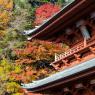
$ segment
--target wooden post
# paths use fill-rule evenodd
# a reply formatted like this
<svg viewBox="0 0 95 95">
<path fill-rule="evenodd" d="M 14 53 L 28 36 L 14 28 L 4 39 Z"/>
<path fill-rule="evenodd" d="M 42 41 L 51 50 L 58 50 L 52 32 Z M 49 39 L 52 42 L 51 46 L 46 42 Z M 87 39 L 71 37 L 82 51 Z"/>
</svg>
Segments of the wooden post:
<svg viewBox="0 0 95 95">
<path fill-rule="evenodd" d="M 55 52 L 55 61 L 57 61 L 58 60 L 57 55 Z"/>
<path fill-rule="evenodd" d="M 87 41 L 85 37 L 84 39 L 84 47 L 88 46 L 87 45 Z"/>
<path fill-rule="evenodd" d="M 80 30 L 84 39 L 84 48 L 87 44 L 87 40 L 90 39 L 90 35 L 88 30 L 86 26 L 85 27 L 85 22 L 86 21 L 82 20 L 80 21 L 75 25 L 80 29 Z"/>
</svg>

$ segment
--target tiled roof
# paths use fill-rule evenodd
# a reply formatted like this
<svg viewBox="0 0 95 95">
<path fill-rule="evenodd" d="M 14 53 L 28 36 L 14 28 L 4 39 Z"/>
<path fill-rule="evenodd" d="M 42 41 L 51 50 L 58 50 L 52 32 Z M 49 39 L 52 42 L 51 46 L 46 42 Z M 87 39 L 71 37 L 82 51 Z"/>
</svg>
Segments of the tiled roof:
<svg viewBox="0 0 95 95">
<path fill-rule="evenodd" d="M 39 29 L 40 30 L 43 26 L 44 27 L 49 24 L 50 24 L 50 22 L 54 19 L 59 15 L 61 15 L 59 14 L 63 11 L 70 5 L 75 1 L 77 0 L 70 0 L 70 2 L 66 3 L 66 4 L 60 11 L 56 13 L 51 17 L 48 19 L 43 22 L 45 23 L 43 23 L 37 27 L 33 28 L 35 29 L 27 30 L 26 30 L 22 33 L 25 35 L 33 35 L 37 33 Z M 31 37 L 29 38 L 27 39 L 29 40 L 33 38 Z"/>
<path fill-rule="evenodd" d="M 36 81 L 35 81 L 32 83 L 26 84 L 22 84 L 22 88 L 29 89 L 31 89 L 31 91 L 35 91 L 32 89 L 39 90 L 35 88 L 41 87 L 39 88 L 43 87 L 43 86 L 51 83 L 58 80 L 63 79 L 72 75 L 74 75 L 81 72 L 91 68 L 95 67 L 95 58 L 93 59 L 92 59 L 88 61 L 81 64 L 75 66 L 71 68 L 69 68 L 65 70 L 52 75 L 46 78 Z M 57 85 L 57 83 L 53 84 L 56 85 Z"/>
</svg>

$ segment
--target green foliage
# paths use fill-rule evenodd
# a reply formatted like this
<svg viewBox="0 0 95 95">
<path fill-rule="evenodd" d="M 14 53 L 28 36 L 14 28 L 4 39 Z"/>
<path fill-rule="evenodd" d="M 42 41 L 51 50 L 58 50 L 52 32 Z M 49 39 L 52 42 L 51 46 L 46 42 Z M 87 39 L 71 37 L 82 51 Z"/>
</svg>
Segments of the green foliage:
<svg viewBox="0 0 95 95">
<path fill-rule="evenodd" d="M 31 82 L 32 80 L 39 79 L 43 78 L 47 76 L 51 73 L 53 69 L 49 68 L 48 67 L 49 65 L 46 67 L 44 63 L 47 62 L 52 62 L 54 59 L 54 53 L 59 53 L 63 51 L 64 53 L 63 47 L 65 47 L 66 46 L 61 47 L 52 43 L 42 41 L 38 41 L 34 40 L 33 42 L 27 44 L 26 41 L 26 37 L 21 35 L 21 31 L 22 33 L 25 29 L 26 30 L 30 29 L 34 27 L 35 11 L 35 9 L 38 7 L 32 7 L 28 2 L 28 0 L 0 0 L 0 7 L 1 5 L 4 7 L 0 8 L 0 95 L 4 95 L 6 92 L 10 94 L 8 95 L 21 95 L 23 94 L 19 93 L 20 85 L 18 84 L 20 81 L 27 82 Z M 49 2 L 49 0 L 38 0 L 36 1 L 43 2 Z M 16 54 L 14 50 L 16 49 L 20 51 L 16 51 L 20 54 L 18 55 Z M 10 1 L 6 4 L 1 1 Z M 14 10 L 13 7 L 13 1 L 14 3 Z M 61 0 L 58 0 L 58 2 L 61 2 Z M 43 61 L 44 60 L 46 61 Z"/>
<path fill-rule="evenodd" d="M 31 6 L 28 2 L 28 0 L 14 0 L 15 7 L 14 10 L 13 14 L 14 18 L 12 22 L 10 23 L 11 25 L 12 26 L 16 29 L 22 32 L 23 31 L 27 29 L 29 29 L 33 28 L 33 23 L 34 17 L 33 19 L 34 13 L 35 8 L 31 7 Z"/>
<path fill-rule="evenodd" d="M 0 54 L 1 56 L 0 57 L 2 58 L 2 55 L 9 59 L 10 60 L 12 60 L 16 58 L 14 52 L 12 51 L 14 48 L 23 47 L 25 43 L 26 38 L 20 34 L 20 33 L 13 29 L 9 29 L 5 31 L 5 35 L 4 36 L 0 41 Z"/>
<path fill-rule="evenodd" d="M 8 25 L 9 24 L 12 13 L 13 5 L 13 1 L 11 0 L 0 0 L 0 7 L 1 5 L 0 10 L 0 30 L 3 29 L 5 29 Z"/>
<path fill-rule="evenodd" d="M 36 0 L 34 1 L 45 2 L 46 3 L 50 1 L 48 0 Z"/>
<path fill-rule="evenodd" d="M 26 7 L 30 6 L 28 2 L 28 0 L 14 0 L 15 5 L 15 9 L 24 8 L 28 8 Z"/>
<path fill-rule="evenodd" d="M 15 82 L 9 82 L 6 84 L 6 88 L 7 92 L 12 93 L 14 93 L 19 92 L 20 86 L 20 85 Z"/>
<path fill-rule="evenodd" d="M 11 73 L 12 72 L 18 73 L 22 71 L 19 71 L 22 69 L 18 69 L 16 68 L 20 68 L 14 65 L 15 64 L 9 63 L 4 57 L 3 60 L 0 61 L 0 95 L 4 95 L 5 92 L 11 93 L 9 94 L 12 95 L 14 93 L 19 92 L 20 86 L 16 81 L 15 83 L 15 79 L 12 78 Z"/>
<path fill-rule="evenodd" d="M 0 95 L 4 95 L 6 92 L 10 94 L 11 95 L 21 95 L 23 94 L 19 93 L 20 85 L 19 86 L 18 82 L 15 77 L 15 74 L 17 74 L 21 73 L 21 67 L 19 66 L 14 65 L 16 64 L 11 63 L 12 61 L 13 63 L 16 58 L 15 53 L 13 51 L 14 48 L 20 48 L 24 47 L 25 41 L 26 39 L 27 38 L 21 35 L 23 34 L 19 33 L 25 29 L 24 27 L 30 28 L 32 22 L 30 23 L 31 20 L 27 19 L 32 15 L 30 14 L 29 13 L 29 7 L 26 6 L 28 4 L 24 3 L 25 6 L 21 7 L 19 11 L 19 9 L 15 7 L 14 11 L 9 11 L 8 9 L 9 13 L 11 14 L 8 14 L 7 10 L 4 10 L 6 11 L 0 9 Z M 7 4 L 10 5 L 10 6 L 7 6 L 9 9 L 12 3 Z M 15 13 L 16 11 L 20 14 L 19 15 Z M 0 0 L 0 4 L 2 4 L 2 0 Z M 10 15 L 11 17 L 11 23 L 10 20 L 9 15 Z M 15 27 L 17 24 L 17 22 L 19 27 Z M 18 1 L 20 0 L 15 0 Z M 7 27 L 4 26 L 6 25 Z M 20 29 L 18 28 L 21 27 Z M 21 0 L 23 1 L 25 0 Z M 20 20 L 22 19 L 22 21 Z M 28 25 L 27 23 L 28 21 Z M 23 28 L 22 26 L 23 24 Z M 21 19 L 18 19 L 19 18 Z M 21 24 L 20 22 L 21 21 Z"/>
<path fill-rule="evenodd" d="M 21 66 L 15 66 L 14 68 L 14 72 L 19 74 L 22 70 L 21 71 Z"/>
<path fill-rule="evenodd" d="M 22 95 L 22 93 L 13 93 L 15 94 L 11 94 L 14 95 Z"/>
</svg>

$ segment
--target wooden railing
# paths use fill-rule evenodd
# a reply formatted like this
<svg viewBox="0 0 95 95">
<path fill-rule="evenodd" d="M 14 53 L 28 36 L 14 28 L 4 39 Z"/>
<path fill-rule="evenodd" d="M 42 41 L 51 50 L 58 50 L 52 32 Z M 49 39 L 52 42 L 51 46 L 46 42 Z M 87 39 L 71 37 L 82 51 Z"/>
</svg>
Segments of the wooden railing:
<svg viewBox="0 0 95 95">
<path fill-rule="evenodd" d="M 94 43 L 95 45 L 95 35 L 94 37 L 87 41 L 88 42 L 83 41 L 81 42 L 77 45 L 73 47 L 65 52 L 61 54 L 55 54 L 55 62 L 61 60 L 61 59 L 65 59 L 65 58 L 70 56 L 84 49 L 93 45 Z"/>
<path fill-rule="evenodd" d="M 62 59 L 63 59 L 68 56 L 74 53 L 75 53 L 80 50 L 85 46 L 84 43 L 81 43 L 77 45 L 72 48 L 61 54 L 55 54 L 55 61 Z"/>
</svg>

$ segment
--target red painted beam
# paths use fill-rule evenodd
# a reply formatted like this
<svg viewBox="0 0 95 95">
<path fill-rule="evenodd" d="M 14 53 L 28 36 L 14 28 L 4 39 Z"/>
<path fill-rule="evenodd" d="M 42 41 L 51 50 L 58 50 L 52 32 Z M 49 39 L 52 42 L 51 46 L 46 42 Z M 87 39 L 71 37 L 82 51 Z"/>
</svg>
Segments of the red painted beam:
<svg viewBox="0 0 95 95">
<path fill-rule="evenodd" d="M 72 13 L 73 13 L 79 9 L 80 8 L 86 5 L 87 3 L 88 5 L 90 1 L 91 4 L 93 2 L 89 0 L 87 1 L 88 0 L 83 0 L 77 4 L 72 8 L 61 16 L 56 20 L 50 24 L 41 31 L 32 36 L 32 38 L 40 38 L 44 36 L 42 35 L 46 36 L 44 35 L 50 32 L 49 31 L 53 28 L 51 27 L 55 27 L 59 25 L 62 21 L 62 20 L 66 21 L 68 17 L 71 17 Z M 69 15 L 68 16 L 68 14 L 69 14 Z M 71 14 L 71 15 L 70 16 L 70 14 Z"/>
</svg>

